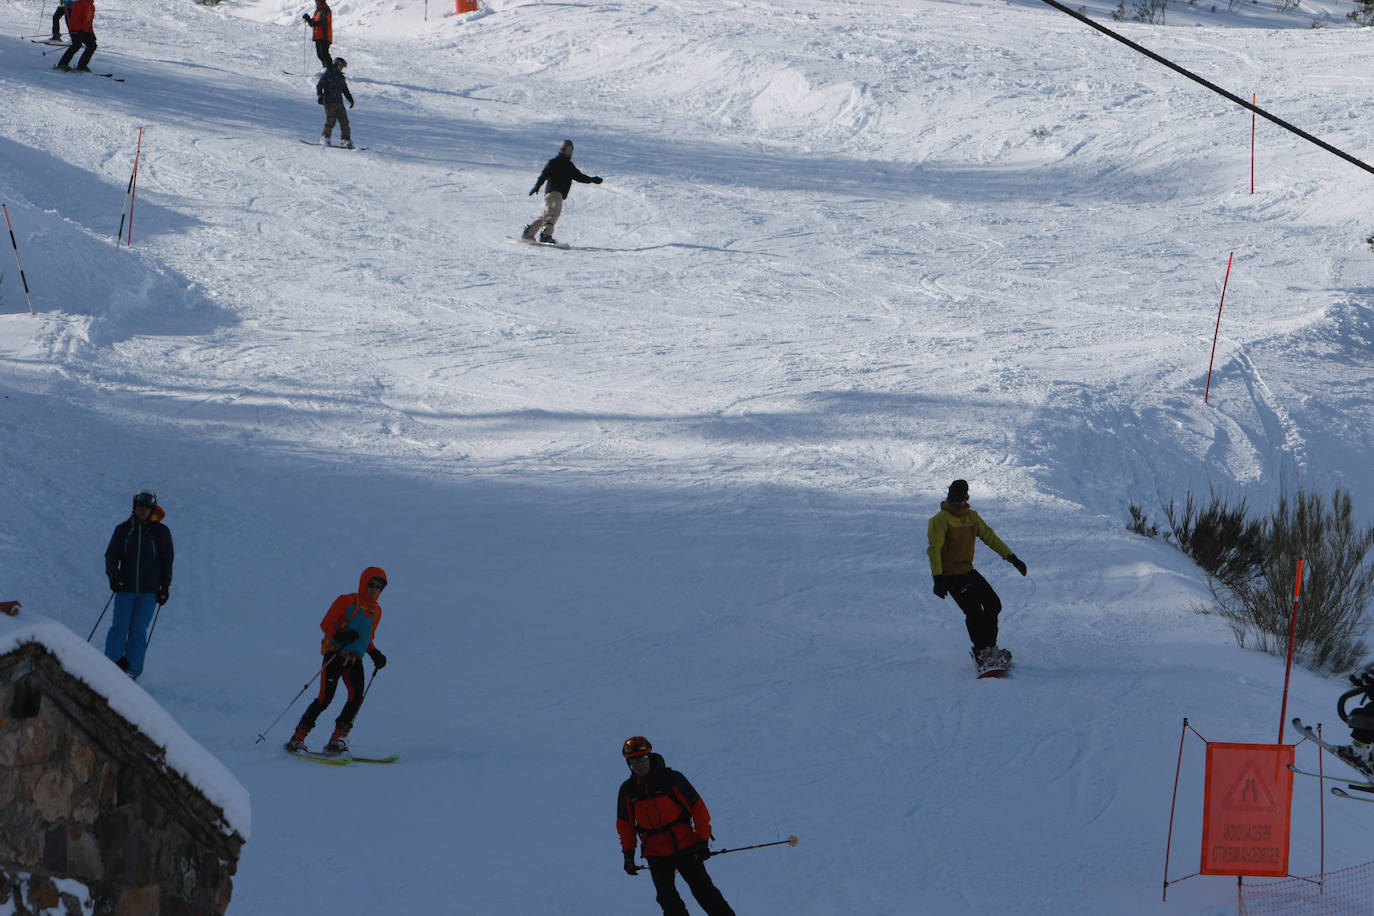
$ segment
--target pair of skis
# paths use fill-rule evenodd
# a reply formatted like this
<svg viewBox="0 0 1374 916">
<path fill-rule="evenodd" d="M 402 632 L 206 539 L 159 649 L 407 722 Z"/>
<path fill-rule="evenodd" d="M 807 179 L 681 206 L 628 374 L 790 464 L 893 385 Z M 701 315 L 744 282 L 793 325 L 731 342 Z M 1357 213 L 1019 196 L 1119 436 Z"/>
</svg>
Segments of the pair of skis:
<svg viewBox="0 0 1374 916">
<path fill-rule="evenodd" d="M 304 749 L 299 751 L 286 752 L 291 756 L 296 758 L 326 765 L 343 766 L 353 763 L 388 764 L 396 762 L 400 757 L 397 753 L 386 757 L 371 757 L 349 754 L 329 755 Z"/>
<path fill-rule="evenodd" d="M 1374 794 L 1374 774 L 1363 769 L 1341 754 L 1341 749 L 1320 737 L 1313 728 L 1303 723 L 1300 718 L 1296 717 L 1292 720 L 1293 727 L 1301 734 L 1321 747 L 1361 774 L 1364 780 L 1354 780 L 1337 776 L 1305 770 L 1289 764 L 1288 769 L 1296 774 L 1306 775 L 1325 780 L 1345 783 L 1347 787 L 1361 792 Z M 1374 799 L 1351 794 L 1339 786 L 1333 786 L 1330 790 L 1333 795 L 1351 800 L 1374 803 Z"/>
</svg>

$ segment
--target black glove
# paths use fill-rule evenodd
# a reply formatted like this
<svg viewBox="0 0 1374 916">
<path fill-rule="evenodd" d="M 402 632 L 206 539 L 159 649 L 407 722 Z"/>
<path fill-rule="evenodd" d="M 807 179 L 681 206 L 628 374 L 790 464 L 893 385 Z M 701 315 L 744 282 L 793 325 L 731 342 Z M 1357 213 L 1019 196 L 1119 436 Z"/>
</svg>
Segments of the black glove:
<svg viewBox="0 0 1374 916">
<path fill-rule="evenodd" d="M 599 185 L 603 183 L 603 179 L 598 176 L 591 178 L 591 183 Z"/>
<path fill-rule="evenodd" d="M 354 107 L 354 102 L 351 98 L 349 101 L 349 107 L 352 108 Z"/>
<path fill-rule="evenodd" d="M 387 663 L 387 658 L 381 651 L 374 648 L 370 648 L 367 653 L 374 663 L 376 671 L 385 667 Z"/>
<path fill-rule="evenodd" d="M 1007 556 L 1006 559 L 1023 577 L 1027 575 L 1027 565 L 1022 561 L 1013 553 Z"/>
<path fill-rule="evenodd" d="M 624 861 L 624 869 L 625 873 L 631 876 L 637 876 L 638 867 L 634 863 L 634 849 L 623 851 Z"/>
<path fill-rule="evenodd" d="M 537 193 L 539 189 L 538 184 L 529 191 L 529 196 L 533 196 Z"/>
<path fill-rule="evenodd" d="M 936 597 L 943 599 L 948 595 L 949 589 L 948 577 L 942 574 L 933 576 L 933 592 Z"/>
<path fill-rule="evenodd" d="M 703 840 L 699 842 L 692 848 L 691 852 L 694 858 L 698 861 L 704 861 L 712 855 L 708 842 Z"/>
<path fill-rule="evenodd" d="M 156 601 L 159 606 L 165 605 L 165 604 L 169 599 L 169 586 L 164 585 L 159 588 L 157 595 Z"/>
<path fill-rule="evenodd" d="M 324 100 L 322 96 L 317 96 L 317 104 L 321 105 L 325 104 Z"/>
<path fill-rule="evenodd" d="M 308 13 L 303 13 L 302 18 L 305 22 L 309 23 L 311 22 L 311 18 Z"/>
<path fill-rule="evenodd" d="M 350 643 L 357 639 L 359 634 L 353 628 L 349 628 L 336 632 L 333 638 L 335 643 L 342 645 Z"/>
<path fill-rule="evenodd" d="M 117 577 L 110 577 L 109 580 L 110 590 L 113 592 L 118 592 L 121 584 L 121 580 Z"/>
</svg>

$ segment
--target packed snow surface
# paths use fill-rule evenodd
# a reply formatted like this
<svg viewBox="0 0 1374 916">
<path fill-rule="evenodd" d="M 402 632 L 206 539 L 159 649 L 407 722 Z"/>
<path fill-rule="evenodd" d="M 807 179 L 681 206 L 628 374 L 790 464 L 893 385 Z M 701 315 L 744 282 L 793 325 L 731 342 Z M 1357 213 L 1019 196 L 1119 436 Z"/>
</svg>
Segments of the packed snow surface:
<svg viewBox="0 0 1374 916">
<path fill-rule="evenodd" d="M 1131 502 L 1158 518 L 1162 503 L 1212 489 L 1262 510 L 1293 488 L 1348 489 L 1369 521 L 1374 269 L 1367 202 L 1374 176 L 1260 119 L 1251 189 L 1251 114 L 1043 4 L 858 0 L 490 0 L 480 13 L 446 18 L 438 0 L 339 0 L 333 53 L 347 58 L 355 152 L 318 148 L 317 63 L 296 3 L 99 3 L 95 68 L 126 81 L 51 72 L 47 9 L 0 0 L 0 185 L 37 313 L 31 316 L 16 264 L 0 271 L 0 597 L 87 633 L 107 596 L 101 553 L 138 487 L 157 489 L 177 545 L 177 569 L 140 684 L 251 793 L 254 826 L 235 880 L 233 913 L 588 914 L 654 910 L 650 880 L 623 875 L 612 819 L 623 738 L 642 733 L 707 799 L 719 848 L 799 837 L 799 844 L 712 858 L 709 870 L 739 914 L 1234 913 L 1234 881 L 1194 877 L 1159 898 L 1183 718 L 1211 741 L 1277 741 L 1284 660 L 1238 647 L 1192 562 L 1168 545 L 1126 531 Z M 1373 155 L 1371 44 L 1335 4 L 1281 10 L 1260 4 L 1175 6 L 1164 24 L 1114 23 L 1124 34 L 1360 158 Z M 371 564 L 389 573 L 376 645 L 388 654 L 350 738 L 357 751 L 401 755 L 393 766 L 312 767 L 280 753 L 305 698 L 256 741 L 315 675 L 323 611 Z M 1012 679 L 975 681 L 959 609 L 931 594 L 924 527 L 954 477 L 970 480 L 973 505 L 1030 567 L 1024 580 L 984 547 L 977 564 L 1003 597 L 1001 642 L 1017 655 Z M 565 136 L 598 186 L 574 185 L 556 232 L 569 252 L 513 242 L 541 202 L 525 193 Z M 1171 878 L 1195 872 L 1201 831 L 1202 741 L 1184 742 Z M 1371 859 L 1374 807 L 1326 804 L 1326 866 L 1336 869 Z M 1296 671 L 1288 711 L 1333 726 L 1340 678 Z M 1318 871 L 1317 786 L 1299 781 L 1291 870 Z M 1234 252 L 1209 394 L 1203 397 L 1227 260 Z M 310 738 L 325 742 L 341 696 Z"/>
</svg>

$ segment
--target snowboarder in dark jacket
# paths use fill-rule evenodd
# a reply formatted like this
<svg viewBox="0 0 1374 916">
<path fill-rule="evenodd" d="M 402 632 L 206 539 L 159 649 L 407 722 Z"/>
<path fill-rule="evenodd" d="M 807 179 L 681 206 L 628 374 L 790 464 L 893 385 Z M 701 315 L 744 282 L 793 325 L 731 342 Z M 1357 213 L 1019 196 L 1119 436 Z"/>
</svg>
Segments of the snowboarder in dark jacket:
<svg viewBox="0 0 1374 916">
<path fill-rule="evenodd" d="M 635 736 L 626 740 L 621 751 L 633 775 L 620 786 L 617 804 L 617 829 L 621 843 L 625 872 L 634 877 L 641 868 L 634 863 L 636 840 L 640 841 L 657 894 L 657 900 L 665 916 L 688 916 L 688 911 L 675 885 L 675 873 L 680 873 L 707 916 L 736 916 L 707 872 L 703 863 L 711 854 L 709 843 L 711 836 L 710 814 L 704 802 L 683 774 L 668 768 L 646 737 Z"/>
<path fill-rule="evenodd" d="M 105 552 L 106 574 L 114 596 L 112 624 L 106 640 L 105 654 L 135 679 L 142 673 L 147 644 L 147 630 L 157 607 L 167 603 L 172 576 L 174 553 L 170 530 L 160 521 L 166 517 L 153 491 L 144 488 L 134 495 L 131 517 L 116 527 Z"/>
<path fill-rule="evenodd" d="M 340 125 L 341 145 L 346 148 L 353 148 L 348 115 L 342 101 L 346 98 L 350 109 L 354 104 L 354 100 L 348 88 L 343 72 L 348 62 L 343 58 L 337 58 L 317 83 L 317 102 L 325 107 L 326 119 L 321 139 L 321 143 L 328 146 L 335 121 Z"/>
<path fill-rule="evenodd" d="M 546 243 L 556 243 L 553 234 L 554 227 L 561 214 L 562 207 L 573 181 L 582 183 L 601 184 L 603 180 L 600 176 L 586 176 L 572 162 L 574 143 L 566 138 L 562 143 L 558 155 L 548 160 L 529 195 L 536 195 L 542 185 L 546 185 L 543 213 L 523 229 L 522 238 L 527 241 L 533 241 L 538 233 L 538 241 Z"/>
</svg>

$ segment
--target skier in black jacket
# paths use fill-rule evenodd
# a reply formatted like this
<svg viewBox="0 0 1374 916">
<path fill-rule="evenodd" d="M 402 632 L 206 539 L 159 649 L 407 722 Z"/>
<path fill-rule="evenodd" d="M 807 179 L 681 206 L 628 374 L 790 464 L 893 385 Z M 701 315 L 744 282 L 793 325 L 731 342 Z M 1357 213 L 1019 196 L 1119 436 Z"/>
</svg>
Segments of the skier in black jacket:
<svg viewBox="0 0 1374 916">
<path fill-rule="evenodd" d="M 562 141 L 558 155 L 548 160 L 535 184 L 528 194 L 532 196 L 538 192 L 541 186 L 547 184 L 542 215 L 523 229 L 522 240 L 533 241 L 538 233 L 538 242 L 556 244 L 553 234 L 553 229 L 561 214 L 562 207 L 574 180 L 581 183 L 602 184 L 603 178 L 584 175 L 572 162 L 574 143 L 567 139 Z"/>
<path fill-rule="evenodd" d="M 345 148 L 353 149 L 349 120 L 342 101 L 346 98 L 350 109 L 354 104 L 354 100 L 348 88 L 343 72 L 347 65 L 347 61 L 342 57 L 336 58 L 317 83 L 317 102 L 325 107 L 326 119 L 321 139 L 322 145 L 328 145 L 335 121 L 340 125 L 341 145 Z"/>
<path fill-rule="evenodd" d="M 172 538 L 169 529 L 160 522 L 165 516 L 153 491 L 145 489 L 134 495 L 131 517 L 116 527 L 105 552 L 106 574 L 114 596 L 112 624 L 106 640 L 105 654 L 136 680 L 142 672 L 147 642 L 146 632 L 157 608 L 168 601 L 174 558 Z"/>
</svg>

